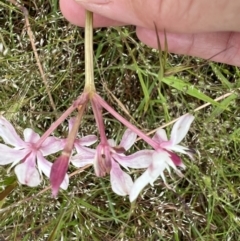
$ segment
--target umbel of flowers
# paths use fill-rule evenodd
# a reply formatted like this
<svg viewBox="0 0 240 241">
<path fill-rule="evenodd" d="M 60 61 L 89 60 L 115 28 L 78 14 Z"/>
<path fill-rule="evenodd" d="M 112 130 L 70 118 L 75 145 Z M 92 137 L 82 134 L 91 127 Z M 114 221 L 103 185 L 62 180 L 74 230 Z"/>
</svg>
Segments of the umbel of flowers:
<svg viewBox="0 0 240 241">
<path fill-rule="evenodd" d="M 100 136 L 100 140 L 96 148 L 92 149 L 88 147 L 97 141 L 96 135 L 89 135 L 78 139 L 75 135 L 72 142 L 71 134 L 77 119 L 73 118 L 69 119 L 69 136 L 66 140 L 51 136 L 45 138 L 46 134 L 41 137 L 30 128 L 25 129 L 23 133 L 23 141 L 19 136 L 12 125 L 2 115 L 0 118 L 0 135 L 5 143 L 0 145 L 0 165 L 12 164 L 11 167 L 15 166 L 15 172 L 20 183 L 33 187 L 39 185 L 42 179 L 42 174 L 45 174 L 51 181 L 53 196 L 56 196 L 60 188 L 67 189 L 69 181 L 67 174 L 69 162 L 77 167 L 81 167 L 91 164 L 94 166 L 95 174 L 100 177 L 110 174 L 110 178 L 112 190 L 117 194 L 122 196 L 129 195 L 130 201 L 134 201 L 143 188 L 149 183 L 153 185 L 154 181 L 160 176 L 167 185 L 164 173 L 165 168 L 170 172 L 171 167 L 181 176 L 181 172 L 177 167 L 186 168 L 179 156 L 175 155 L 175 151 L 180 153 L 187 154 L 192 158 L 192 154 L 191 150 L 179 144 L 187 133 L 194 116 L 187 114 L 181 118 L 174 124 L 169 141 L 164 129 L 159 129 L 152 139 L 147 136 L 112 109 L 98 94 L 94 94 L 91 101 Z M 104 107 L 121 122 L 128 127 L 124 133 L 119 145 L 112 139 L 107 139 L 105 133 L 101 108 Z M 129 155 L 125 155 L 125 152 L 130 149 L 138 136 L 145 140 L 153 148 L 148 150 L 141 150 Z M 129 168 L 142 169 L 143 173 L 140 177 L 133 181 L 130 175 L 122 170 L 129 170 Z M 54 163 L 49 162 L 45 157 L 62 150 L 62 153 Z"/>
<path fill-rule="evenodd" d="M 83 92 L 65 112 L 50 127 L 41 137 L 30 128 L 25 129 L 23 133 L 23 139 L 17 134 L 11 123 L 6 120 L 3 116 L 0 116 L 0 134 L 5 144 L 0 144 L 0 165 L 6 165 L 11 164 L 11 168 L 15 166 L 14 170 L 20 183 L 33 187 L 38 186 L 43 178 L 43 174 L 49 178 L 52 186 L 52 195 L 56 197 L 60 188 L 67 189 L 69 182 L 67 171 L 70 163 L 77 167 L 82 167 L 86 165 L 93 164 L 96 176 L 100 177 L 110 174 L 110 179 L 112 190 L 117 194 L 123 196 L 129 195 L 130 202 L 135 200 L 143 188 L 149 184 L 153 184 L 160 175 L 166 186 L 167 184 L 164 173 L 166 169 L 169 173 L 171 167 L 179 176 L 183 176 L 178 167 L 186 168 L 181 159 L 175 152 L 179 152 L 193 158 L 191 150 L 179 144 L 187 133 L 194 118 L 191 114 L 187 114 L 178 119 L 172 128 L 170 139 L 168 139 L 164 129 L 159 129 L 153 137 L 151 138 L 144 133 L 125 119 L 118 113 L 96 93 L 93 74 L 92 47 L 92 14 L 87 12 L 86 18 L 85 49 L 86 75 L 85 88 Z M 113 139 L 107 139 L 105 132 L 105 128 L 101 109 L 105 109 L 126 127 L 125 131 L 120 142 L 116 143 Z M 99 139 L 94 135 L 90 135 L 80 138 L 77 137 L 82 118 L 86 107 L 89 103 L 91 104 L 99 133 Z M 66 139 L 58 138 L 52 135 L 53 131 L 75 110 L 77 110 L 77 117 L 69 119 L 69 133 Z M 130 155 L 126 155 L 126 151 L 130 149 L 135 142 L 137 137 L 141 138 L 152 147 L 151 149 L 141 150 Z M 127 172 L 131 169 L 142 169 L 142 173 L 135 181 Z M 48 161 L 45 157 L 61 151 L 61 154 L 53 163 Z M 95 149 L 88 147 L 97 142 Z"/>
</svg>

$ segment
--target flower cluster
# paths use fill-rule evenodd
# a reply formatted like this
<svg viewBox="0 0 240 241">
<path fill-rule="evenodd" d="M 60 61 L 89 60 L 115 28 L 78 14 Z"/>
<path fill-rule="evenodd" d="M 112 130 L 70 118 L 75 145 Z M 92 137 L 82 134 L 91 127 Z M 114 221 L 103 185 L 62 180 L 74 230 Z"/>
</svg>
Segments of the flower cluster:
<svg viewBox="0 0 240 241">
<path fill-rule="evenodd" d="M 31 129 L 28 128 L 23 131 L 24 141 L 19 137 L 14 128 L 4 117 L 0 116 L 0 135 L 5 143 L 0 145 L 0 165 L 12 164 L 11 167 L 15 166 L 15 172 L 20 183 L 33 187 L 39 185 L 42 179 L 42 173 L 46 175 L 50 180 L 52 185 L 53 197 L 57 195 L 59 187 L 63 189 L 67 189 L 69 181 L 68 175 L 66 174 L 69 163 L 77 167 L 81 167 L 91 164 L 94 166 L 95 174 L 100 177 L 110 174 L 110 179 L 112 190 L 117 194 L 123 196 L 128 195 L 131 202 L 135 200 L 143 188 L 149 184 L 153 184 L 160 175 L 167 186 L 167 184 L 164 173 L 165 169 L 169 172 L 171 167 L 178 175 L 182 176 L 181 172 L 177 167 L 186 168 L 181 159 L 175 152 L 179 152 L 193 158 L 191 150 L 179 144 L 187 133 L 194 118 L 192 115 L 188 114 L 182 117 L 174 124 L 169 141 L 164 129 L 159 129 L 154 136 L 150 138 L 120 116 L 97 95 L 91 99 L 91 103 L 100 135 L 100 140 L 95 149 L 87 147 L 98 141 L 96 135 L 90 135 L 80 138 L 75 137 L 70 147 L 71 151 L 70 154 L 66 152 L 66 146 L 69 146 L 69 138 L 63 139 L 52 136 L 47 136 L 41 137 Z M 105 130 L 102 114 L 102 108 L 106 109 L 128 128 L 124 133 L 119 145 L 112 139 L 106 139 Z M 148 150 L 141 150 L 126 156 L 126 152 L 132 147 L 136 140 L 138 135 L 149 144 L 153 148 Z M 127 172 L 130 168 L 139 169 L 143 169 L 143 173 L 135 181 Z M 62 155 L 53 163 L 48 160 L 44 157 L 62 151 Z M 69 121 L 69 136 L 76 120 L 72 118 Z"/>
<path fill-rule="evenodd" d="M 100 177 L 110 174 L 110 178 L 112 190 L 117 194 L 123 196 L 129 195 L 130 202 L 135 201 L 143 188 L 149 184 L 153 184 L 160 175 L 166 185 L 168 185 L 164 174 L 165 168 L 169 173 L 172 168 L 180 177 L 182 174 L 178 167 L 186 168 L 181 159 L 175 152 L 179 152 L 193 158 L 191 150 L 179 144 L 187 133 L 194 118 L 191 114 L 187 114 L 182 117 L 174 124 L 169 141 L 164 129 L 159 129 L 153 137 L 151 138 L 125 119 L 110 106 L 97 94 L 94 81 L 93 60 L 93 18 L 92 12 L 86 12 L 85 41 L 85 84 L 83 92 L 73 103 L 50 127 L 41 137 L 31 129 L 28 128 L 23 131 L 24 141 L 19 137 L 14 128 L 4 117 L 0 116 L 0 136 L 6 144 L 0 144 L 0 165 L 12 164 L 11 167 L 15 166 L 15 172 L 20 183 L 33 187 L 39 185 L 44 174 L 50 179 L 52 190 L 52 195 L 56 197 L 60 188 L 67 189 L 69 182 L 67 171 L 70 162 L 77 167 L 82 167 L 91 164 L 94 166 L 95 174 Z M 94 150 L 88 147 L 96 142 L 98 138 L 94 135 L 89 135 L 78 139 L 78 132 L 85 109 L 88 103 L 92 103 L 91 104 L 99 134 L 99 141 Z M 104 108 L 107 111 L 127 128 L 119 144 L 111 139 L 107 139 L 102 112 Z M 78 111 L 76 118 L 69 118 L 69 133 L 67 138 L 63 139 L 51 136 L 54 131 L 74 110 Z M 129 155 L 126 153 L 132 146 L 135 142 L 138 136 L 149 145 L 152 149 L 145 150 L 141 150 Z M 130 168 L 139 169 L 143 169 L 143 173 L 135 181 L 127 172 Z M 61 153 L 53 163 L 49 161 L 44 157 L 61 151 Z"/>
</svg>

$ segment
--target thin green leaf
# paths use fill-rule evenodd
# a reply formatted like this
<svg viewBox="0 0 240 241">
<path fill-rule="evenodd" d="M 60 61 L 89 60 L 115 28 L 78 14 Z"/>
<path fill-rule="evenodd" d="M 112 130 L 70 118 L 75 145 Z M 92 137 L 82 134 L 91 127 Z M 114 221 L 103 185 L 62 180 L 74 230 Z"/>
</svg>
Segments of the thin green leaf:
<svg viewBox="0 0 240 241">
<path fill-rule="evenodd" d="M 231 102 L 237 98 L 237 95 L 233 94 L 229 96 L 221 102 L 221 105 L 224 106 L 225 109 L 227 109 L 227 108 Z M 211 117 L 210 115 L 210 119 L 216 118 L 218 116 L 225 111 L 224 110 L 224 109 L 220 107 L 217 106 L 212 112 Z"/>
<path fill-rule="evenodd" d="M 4 178 L 4 180 L 0 182 L 0 186 L 1 185 L 7 186 L 15 183 L 16 181 L 16 176 L 11 176 Z"/>
<path fill-rule="evenodd" d="M 6 187 L 0 194 L 0 209 L 4 203 L 5 198 L 14 190 L 17 185 L 17 182 L 14 183 L 7 186 Z"/>
<path fill-rule="evenodd" d="M 210 65 L 212 69 L 218 78 L 222 83 L 224 86 L 230 89 L 232 88 L 232 84 L 228 81 L 228 79 L 224 77 L 225 76 L 221 73 L 220 69 L 216 64 L 210 63 Z"/>
<path fill-rule="evenodd" d="M 214 100 L 201 92 L 192 85 L 178 78 L 171 76 L 170 76 L 162 79 L 162 82 L 176 89 L 194 97 L 205 102 L 208 102 L 215 106 L 216 106 L 220 107 L 224 109 L 224 107 Z"/>
<path fill-rule="evenodd" d="M 230 135 L 230 139 L 234 141 L 239 142 L 240 140 L 240 128 L 237 129 Z"/>
<path fill-rule="evenodd" d="M 56 239 L 55 238 L 60 229 L 62 224 L 63 224 L 62 221 L 63 218 L 65 214 L 66 210 L 65 208 L 60 215 L 59 219 L 50 235 L 48 239 L 48 241 L 52 241 Z"/>
</svg>

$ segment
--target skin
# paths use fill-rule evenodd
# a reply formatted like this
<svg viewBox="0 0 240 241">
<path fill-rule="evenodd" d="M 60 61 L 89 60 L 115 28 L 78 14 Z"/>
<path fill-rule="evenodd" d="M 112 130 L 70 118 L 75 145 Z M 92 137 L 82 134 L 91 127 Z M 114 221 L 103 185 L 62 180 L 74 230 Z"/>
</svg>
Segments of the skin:
<svg viewBox="0 0 240 241">
<path fill-rule="evenodd" d="M 60 0 L 60 7 L 63 14 L 68 21 L 75 25 L 83 27 L 85 20 L 85 8 L 94 12 L 94 27 L 120 26 L 123 25 L 135 25 L 138 38 L 143 42 L 153 48 L 157 48 L 157 42 L 156 33 L 154 29 L 154 22 L 156 25 L 162 46 L 164 46 L 164 29 L 167 34 L 167 41 L 169 52 L 180 54 L 195 56 L 233 65 L 240 66 L 240 0 L 183 0 L 110 0 Z"/>
</svg>

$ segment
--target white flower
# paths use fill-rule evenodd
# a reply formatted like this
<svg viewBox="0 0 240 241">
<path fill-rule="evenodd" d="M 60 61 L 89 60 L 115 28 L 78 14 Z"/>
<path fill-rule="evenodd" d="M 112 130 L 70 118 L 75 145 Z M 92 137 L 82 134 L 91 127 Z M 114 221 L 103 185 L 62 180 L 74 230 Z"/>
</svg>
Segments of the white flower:
<svg viewBox="0 0 240 241">
<path fill-rule="evenodd" d="M 103 176 L 110 172 L 110 178 L 112 190 L 117 194 L 123 196 L 128 195 L 131 191 L 133 183 L 132 179 L 129 174 L 125 173 L 121 168 L 120 165 L 126 168 L 147 168 L 150 164 L 152 159 L 150 154 L 152 151 L 145 150 L 137 152 L 131 155 L 127 156 L 123 153 L 128 150 L 129 150 L 134 143 L 136 139 L 137 135 L 128 128 L 125 132 L 119 145 L 112 139 L 108 140 L 107 143 L 101 143 L 97 146 L 96 150 L 91 149 L 82 147 L 78 154 L 73 157 L 71 162 L 79 167 L 89 164 L 93 164 L 97 176 Z"/>
<path fill-rule="evenodd" d="M 40 138 L 41 137 L 30 128 L 25 129 L 23 133 L 24 137 L 23 141 L 16 132 L 14 128 L 5 118 L 1 116 L 0 119 L 0 135 L 6 144 L 13 146 L 13 148 L 3 144 L 0 144 L 0 165 L 6 165 L 12 163 L 11 167 L 16 165 L 15 172 L 20 183 L 33 187 L 34 187 L 40 184 L 43 172 L 49 179 L 52 163 L 46 160 L 44 157 L 45 156 L 55 153 L 61 150 L 61 143 L 59 139 L 54 137 L 48 137 L 42 144 L 38 149 L 37 147 L 37 143 Z M 61 183 L 61 188 L 66 189 L 68 184 L 68 177 L 66 176 L 62 184 Z"/>
<path fill-rule="evenodd" d="M 191 152 L 188 148 L 178 145 L 186 135 L 194 118 L 192 115 L 188 114 L 181 117 L 174 125 L 171 134 L 170 140 L 167 139 L 166 133 L 164 129 L 159 129 L 154 136 L 153 139 L 158 144 L 158 148 L 152 153 L 152 161 L 147 169 L 134 183 L 131 190 L 129 197 L 131 202 L 135 200 L 143 188 L 150 183 L 152 186 L 154 182 L 160 175 L 166 185 L 166 182 L 164 174 L 164 170 L 166 169 L 170 172 L 169 166 L 173 168 L 181 176 L 181 172 L 176 168 L 179 166 L 185 169 L 185 166 L 182 161 L 180 157 L 171 151 L 177 151 L 182 153 L 187 154 L 192 158 Z"/>
</svg>

